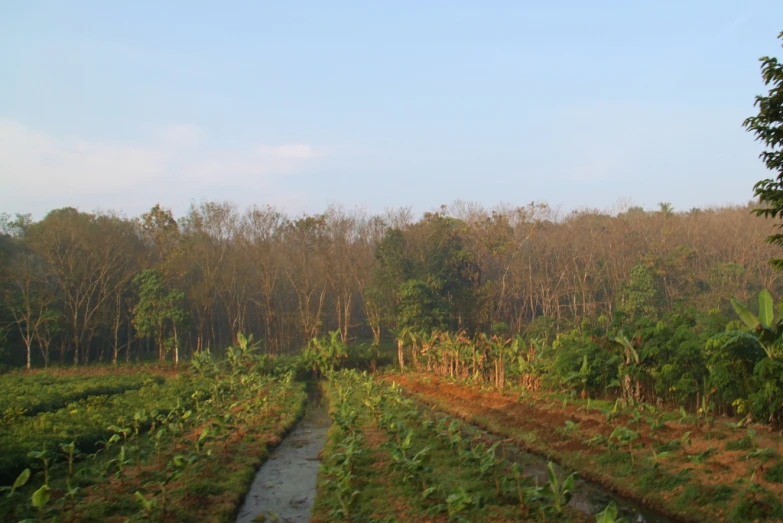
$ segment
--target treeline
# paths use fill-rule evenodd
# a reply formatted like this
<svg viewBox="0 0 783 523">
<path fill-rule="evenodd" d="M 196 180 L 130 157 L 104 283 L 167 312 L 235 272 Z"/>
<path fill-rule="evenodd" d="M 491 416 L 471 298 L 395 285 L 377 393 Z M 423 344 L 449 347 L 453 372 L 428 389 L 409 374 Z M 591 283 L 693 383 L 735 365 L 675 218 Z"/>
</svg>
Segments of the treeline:
<svg viewBox="0 0 783 523">
<path fill-rule="evenodd" d="M 761 289 L 780 290 L 780 275 L 768 265 L 776 250 L 764 242 L 772 224 L 750 214 L 750 205 L 675 212 L 665 203 L 656 212 L 633 208 L 614 214 L 589 210 L 560 214 L 544 204 L 490 209 L 459 202 L 415 219 L 407 208 L 376 215 L 335 206 L 320 214 L 291 217 L 271 207 L 253 207 L 243 210 L 228 202 L 203 202 L 178 219 L 159 205 L 135 219 L 110 212 L 85 213 L 72 208 L 56 209 L 39 221 L 5 215 L 0 226 L 0 266 L 2 358 L 9 365 L 119 361 L 140 358 L 184 358 L 207 347 L 223 347 L 235 343 L 239 333 L 253 333 L 269 353 L 293 353 L 318 334 L 338 330 L 343 342 L 361 338 L 377 342 L 403 330 L 526 333 L 531 325 L 563 330 L 578 327 L 585 318 L 613 317 L 618 313 L 660 315 L 683 307 L 730 312 L 729 297 L 747 299 Z"/>
</svg>

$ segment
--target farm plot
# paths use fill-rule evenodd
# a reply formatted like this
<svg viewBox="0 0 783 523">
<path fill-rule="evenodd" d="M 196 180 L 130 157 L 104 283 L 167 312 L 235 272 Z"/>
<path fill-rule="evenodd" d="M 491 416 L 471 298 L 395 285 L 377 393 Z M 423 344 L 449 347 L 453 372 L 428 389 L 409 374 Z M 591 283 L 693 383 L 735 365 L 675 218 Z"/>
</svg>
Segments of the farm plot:
<svg viewBox="0 0 783 523">
<path fill-rule="evenodd" d="M 164 382 L 163 377 L 138 370 L 132 371 L 125 370 L 96 375 L 84 374 L 41 372 L 32 373 L 26 372 L 9 374 L 0 376 L 0 420 L 4 426 L 12 424 L 29 416 L 33 416 L 42 412 L 50 412 L 60 409 L 73 402 L 93 396 L 118 394 L 126 391 L 139 389 L 148 381 Z"/>
<path fill-rule="evenodd" d="M 333 422 L 324 451 L 313 521 L 550 521 L 591 520 L 586 516 L 567 507 L 575 477 L 559 477 L 553 473 L 548 484 L 538 485 L 523 474 L 519 466 L 509 463 L 499 455 L 498 444 L 468 437 L 460 429 L 458 423 L 444 419 L 437 423 L 427 419 L 413 402 L 402 395 L 399 387 L 376 381 L 369 376 L 352 371 L 341 371 L 330 375 L 326 390 Z"/>
<path fill-rule="evenodd" d="M 33 518 L 46 521 L 231 521 L 269 446 L 276 444 L 301 414 L 306 396 L 302 385 L 295 382 L 290 374 L 279 376 L 263 375 L 250 346 L 229 349 L 229 360 L 217 363 L 205 352 L 195 360 L 192 368 L 178 375 L 161 378 L 145 376 L 139 388 L 109 395 L 92 395 L 55 410 L 22 417 L 0 429 L 0 446 L 4 450 L 0 465 L 6 488 L 0 499 L 0 520 L 13 521 Z"/>
<path fill-rule="evenodd" d="M 568 400 L 558 396 L 518 391 L 511 393 L 462 384 L 425 374 L 391 375 L 383 379 L 400 386 L 418 400 L 463 419 L 488 431 L 513 440 L 519 446 L 550 458 L 627 497 L 639 500 L 677 519 L 692 521 L 747 521 L 783 519 L 783 460 L 783 442 L 779 435 L 761 426 L 750 427 L 706 416 L 697 419 L 682 412 L 667 412 L 643 405 L 631 407 L 581 400 Z"/>
</svg>

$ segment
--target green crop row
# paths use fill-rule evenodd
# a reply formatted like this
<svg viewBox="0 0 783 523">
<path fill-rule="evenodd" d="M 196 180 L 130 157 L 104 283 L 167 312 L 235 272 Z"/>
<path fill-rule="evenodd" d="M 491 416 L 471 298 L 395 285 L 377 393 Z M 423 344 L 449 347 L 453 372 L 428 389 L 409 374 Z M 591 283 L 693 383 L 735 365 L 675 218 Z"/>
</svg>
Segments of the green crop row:
<svg viewBox="0 0 783 523">
<path fill-rule="evenodd" d="M 27 416 L 31 416 L 60 409 L 70 403 L 84 399 L 90 396 L 110 395 L 141 388 L 149 379 L 163 384 L 163 378 L 145 373 L 69 376 L 58 376 L 42 373 L 34 375 L 12 374 L 0 376 L 0 422 L 4 425 L 12 424 Z"/>
<path fill-rule="evenodd" d="M 206 350 L 178 375 L 160 383 L 150 380 L 137 390 L 109 396 L 93 396 L 68 404 L 65 408 L 28 417 L 11 426 L 0 428 L 0 444 L 6 455 L 0 457 L 1 486 L 0 520 L 14 521 L 33 518 L 39 521 L 121 522 L 142 520 L 195 522 L 206 521 L 232 521 L 260 462 L 267 456 L 269 445 L 275 445 L 301 414 L 306 395 L 303 386 L 293 381 L 292 373 L 276 376 L 268 374 L 249 339 L 240 338 L 240 347 L 229 347 L 226 360 L 215 361 Z"/>
<path fill-rule="evenodd" d="M 193 394 L 197 391 L 210 391 L 210 384 L 208 378 L 195 378 L 184 374 L 161 383 L 148 378 L 146 383 L 138 389 L 111 395 L 90 396 L 79 401 L 69 403 L 65 407 L 52 412 L 42 412 L 35 416 L 26 417 L 12 424 L 3 425 L 0 429 L 0 448 L 4 449 L 0 457 L 0 484 L 9 484 L 30 462 L 28 452 L 46 450 L 54 453 L 60 443 L 73 441 L 82 452 L 94 451 L 98 442 L 106 439 L 111 433 L 109 425 L 126 426 L 132 425 L 135 412 L 142 408 L 148 411 L 156 410 L 164 414 L 177 406 L 188 407 L 194 403 Z"/>
<path fill-rule="evenodd" d="M 424 415 L 419 406 L 401 394 L 399 387 L 386 385 L 354 371 L 329 373 L 328 395 L 333 424 L 324 454 L 324 462 L 319 479 L 319 488 L 313 521 L 352 520 L 418 520 L 448 517 L 449 521 L 495 521 L 499 520 L 552 521 L 581 521 L 586 517 L 567 506 L 574 488 L 575 475 L 559 478 L 550 462 L 548 483 L 540 486 L 523 473 L 520 466 L 501 457 L 500 442 L 492 443 L 463 434 L 458 421 L 442 418 L 436 422 Z M 612 504 L 601 516 L 601 521 L 615 521 L 616 509 Z"/>
</svg>

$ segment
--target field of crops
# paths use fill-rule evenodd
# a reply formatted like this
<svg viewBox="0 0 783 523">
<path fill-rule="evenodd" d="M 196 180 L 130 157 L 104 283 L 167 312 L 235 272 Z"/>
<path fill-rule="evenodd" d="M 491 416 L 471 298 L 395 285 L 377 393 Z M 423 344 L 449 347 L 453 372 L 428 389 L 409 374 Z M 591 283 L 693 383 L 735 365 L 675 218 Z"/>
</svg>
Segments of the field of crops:
<svg viewBox="0 0 783 523">
<path fill-rule="evenodd" d="M 459 422 L 449 418 L 434 418 L 427 415 L 411 400 L 404 397 L 399 387 L 378 381 L 355 371 L 342 371 L 331 375 L 326 387 L 333 423 L 324 453 L 324 462 L 319 481 L 319 493 L 312 521 L 579 521 L 592 519 L 567 506 L 574 483 L 574 476 L 559 476 L 552 470 L 547 483 L 539 485 L 524 475 L 519 466 L 501 457 L 500 442 L 470 437 L 462 430 Z"/>
<path fill-rule="evenodd" d="M 172 521 L 231 521 L 269 445 L 275 445 L 301 414 L 306 395 L 302 384 L 294 381 L 290 373 L 275 376 L 264 373 L 259 361 L 246 346 L 229 349 L 229 359 L 216 363 L 206 352 L 194 361 L 192 367 L 177 373 L 155 368 L 75 374 L 61 373 L 11 374 L 0 377 L 0 401 L 4 418 L 0 430 L 0 484 L 7 486 L 0 499 L 0 520 L 93 521 L 161 520 Z"/>
<path fill-rule="evenodd" d="M 384 369 L 377 374 L 337 368 L 361 364 L 360 355 L 334 340 L 312 345 L 298 357 L 274 359 L 255 355 L 253 347 L 245 341 L 228 349 L 225 359 L 216 360 L 204 351 L 182 368 L 146 366 L 13 373 L 0 376 L 0 486 L 0 521 L 232 521 L 259 466 L 304 412 L 307 395 L 301 377 L 320 378 L 332 423 L 322 454 L 312 521 L 595 521 L 610 523 L 634 521 L 638 514 L 653 515 L 659 521 L 773 521 L 783 519 L 783 439 L 767 426 L 716 416 L 708 411 L 693 413 L 640 403 L 590 399 L 515 383 L 429 371 Z"/>
<path fill-rule="evenodd" d="M 547 457 L 582 473 L 584 477 L 660 510 L 678 521 L 778 521 L 783 519 L 783 439 L 764 425 L 748 425 L 741 421 L 688 414 L 684 411 L 662 410 L 649 405 L 623 405 L 619 402 L 571 399 L 556 394 L 507 388 L 503 390 L 467 384 L 426 374 L 388 374 L 384 380 L 397 386 L 413 399 L 505 438 L 516 446 Z"/>
</svg>

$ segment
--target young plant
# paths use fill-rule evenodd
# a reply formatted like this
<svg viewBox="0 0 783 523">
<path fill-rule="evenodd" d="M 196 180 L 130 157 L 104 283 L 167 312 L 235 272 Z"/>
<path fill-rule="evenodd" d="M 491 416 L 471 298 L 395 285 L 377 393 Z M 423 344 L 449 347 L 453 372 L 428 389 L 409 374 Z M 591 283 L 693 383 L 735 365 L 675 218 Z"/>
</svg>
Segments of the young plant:
<svg viewBox="0 0 783 523">
<path fill-rule="evenodd" d="M 575 423 L 570 420 L 566 420 L 564 428 L 559 429 L 562 434 L 567 436 L 571 434 L 579 431 L 581 424 Z"/>
<path fill-rule="evenodd" d="M 627 519 L 622 517 L 618 517 L 618 510 L 616 504 L 612 501 L 604 510 L 596 515 L 596 523 L 627 523 Z"/>
<path fill-rule="evenodd" d="M 461 514 L 473 508 L 477 507 L 480 498 L 478 494 L 473 496 L 469 495 L 463 487 L 458 487 L 457 491 L 449 495 L 446 500 L 449 517 L 449 522 L 455 519 L 459 521 L 467 521 L 466 519 L 461 517 Z"/>
<path fill-rule="evenodd" d="M 40 451 L 32 451 L 28 452 L 28 457 L 34 459 L 41 460 L 42 468 L 44 476 L 44 485 L 48 491 L 49 481 L 49 471 L 50 457 L 48 452 L 45 448 Z"/>
<path fill-rule="evenodd" d="M 71 479 L 73 476 L 73 464 L 76 456 L 80 454 L 79 450 L 75 446 L 75 441 L 67 444 L 63 443 L 59 445 L 61 449 L 66 455 L 68 466 L 68 479 Z"/>
<path fill-rule="evenodd" d="M 657 452 L 653 449 L 652 451 L 652 455 L 647 458 L 647 461 L 653 462 L 653 467 L 657 469 L 660 464 L 660 460 L 671 456 L 672 452 L 669 451 Z"/>
<path fill-rule="evenodd" d="M 39 519 L 43 519 L 43 516 L 45 507 L 49 502 L 51 495 L 51 490 L 48 484 L 44 484 L 37 490 L 33 494 L 31 498 L 31 502 L 33 507 L 39 509 Z"/>
<path fill-rule="evenodd" d="M 19 474 L 11 487 L 0 487 L 0 492 L 7 491 L 6 498 L 9 499 L 13 497 L 18 489 L 22 487 L 29 481 L 31 475 L 31 471 L 28 467 Z"/>
<path fill-rule="evenodd" d="M 153 513 L 155 508 L 157 507 L 158 501 L 155 497 L 150 497 L 148 500 L 140 491 L 136 490 L 134 494 L 135 498 L 142 508 L 141 510 L 142 514 L 145 519 L 151 519 Z"/>
<path fill-rule="evenodd" d="M 624 426 L 617 426 L 609 437 L 610 440 L 615 439 L 621 445 L 627 446 L 631 457 L 632 465 L 635 465 L 634 456 L 632 449 L 632 445 L 635 440 L 639 438 L 640 434 Z"/>
<path fill-rule="evenodd" d="M 563 509 L 570 501 L 575 483 L 579 473 L 575 472 L 567 476 L 565 480 L 560 481 L 554 469 L 554 464 L 550 461 L 547 466 L 547 470 L 549 481 L 549 486 L 553 507 L 558 514 L 562 513 Z"/>
</svg>

